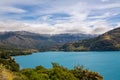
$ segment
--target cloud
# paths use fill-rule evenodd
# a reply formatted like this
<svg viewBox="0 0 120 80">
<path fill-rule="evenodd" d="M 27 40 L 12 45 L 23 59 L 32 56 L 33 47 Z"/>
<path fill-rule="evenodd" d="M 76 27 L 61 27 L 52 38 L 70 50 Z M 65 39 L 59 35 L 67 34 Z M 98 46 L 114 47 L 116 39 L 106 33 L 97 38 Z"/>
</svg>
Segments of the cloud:
<svg viewBox="0 0 120 80">
<path fill-rule="evenodd" d="M 92 28 L 92 32 L 91 33 L 95 34 L 93 33 L 97 34 L 100 34 L 108 31 L 114 28 L 105 21 L 103 20 L 99 20 L 97 21 L 96 21 L 92 23 L 93 27 Z"/>
<path fill-rule="evenodd" d="M 110 17 L 118 15 L 120 13 L 113 13 L 107 12 L 101 15 L 94 16 L 88 17 L 91 19 L 99 19 L 110 18 Z"/>
<path fill-rule="evenodd" d="M 107 4 L 103 6 L 102 5 L 98 7 L 95 8 L 97 9 L 105 9 L 116 8 L 120 8 L 120 3 L 110 3 L 112 4 Z"/>
<path fill-rule="evenodd" d="M 86 23 L 84 23 L 80 24 L 76 22 L 69 23 L 59 24 L 60 23 L 53 25 L 51 25 L 43 23 L 38 23 L 40 24 L 36 23 L 27 23 L 12 21 L 9 21 L 5 22 L 0 22 L 0 31 L 27 31 L 43 34 L 59 34 L 68 33 L 72 34 L 77 33 L 92 34 L 100 34 L 112 29 L 113 29 L 112 27 L 103 21 L 96 21 L 96 22 L 94 21 L 90 23 L 88 24 L 90 24 L 94 27 L 90 28 L 92 27 L 88 27 L 90 26 Z"/>
<path fill-rule="evenodd" d="M 108 2 L 110 0 L 100 0 L 103 2 Z"/>
<path fill-rule="evenodd" d="M 113 21 L 109 22 L 109 19 L 113 18 L 118 15 L 120 14 L 120 1 L 118 0 L 92 0 L 94 1 L 86 0 L 72 0 L 74 1 L 66 0 L 23 0 L 15 1 L 1 0 L 0 7 L 0 18 L 1 16 L 0 23 L 0 31 L 20 31 L 24 30 L 25 31 L 29 31 L 44 34 L 53 34 L 72 33 L 76 33 L 95 34 L 101 34 L 105 32 L 114 28 L 116 28 L 112 25 L 118 25 L 119 21 L 115 22 L 116 21 L 112 22 Z"/>
<path fill-rule="evenodd" d="M 5 6 L 6 7 L 3 6 L 1 7 L 0 8 L 0 12 L 3 13 L 23 13 L 28 12 L 26 10 L 13 7 L 9 7 Z"/>
</svg>

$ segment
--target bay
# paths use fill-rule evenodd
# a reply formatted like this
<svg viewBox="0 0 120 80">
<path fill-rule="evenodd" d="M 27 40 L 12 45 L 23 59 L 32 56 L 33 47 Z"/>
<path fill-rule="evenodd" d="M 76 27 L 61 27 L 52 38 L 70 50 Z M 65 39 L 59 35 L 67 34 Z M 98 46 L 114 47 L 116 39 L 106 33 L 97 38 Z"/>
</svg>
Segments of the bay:
<svg viewBox="0 0 120 80">
<path fill-rule="evenodd" d="M 14 57 L 15 61 L 19 64 L 21 68 L 33 68 L 37 66 L 41 65 L 47 68 L 51 68 L 52 67 L 51 63 L 53 62 L 58 63 L 63 66 L 68 68 L 71 69 L 76 65 L 82 65 L 86 68 L 92 71 L 94 71 L 100 73 L 104 78 L 104 80 L 120 80 L 120 51 L 109 51 L 111 52 L 106 51 L 104 52 L 43 52 L 33 53 L 32 55 L 20 56 L 16 56 Z"/>
</svg>

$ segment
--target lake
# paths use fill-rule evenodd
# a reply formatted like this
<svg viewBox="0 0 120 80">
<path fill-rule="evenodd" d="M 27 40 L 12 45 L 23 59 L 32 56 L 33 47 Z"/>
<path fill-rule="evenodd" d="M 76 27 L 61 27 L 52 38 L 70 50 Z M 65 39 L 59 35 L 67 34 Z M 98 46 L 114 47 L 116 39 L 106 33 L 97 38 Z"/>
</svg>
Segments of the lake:
<svg viewBox="0 0 120 80">
<path fill-rule="evenodd" d="M 70 69 L 72 69 L 74 66 L 79 64 L 80 65 L 84 65 L 84 67 L 88 69 L 93 71 L 98 72 L 104 77 L 104 80 L 120 80 L 120 51 L 115 51 L 117 52 L 112 51 L 110 52 L 45 52 L 33 53 L 32 55 L 22 56 L 18 56 L 14 57 L 16 62 L 19 63 L 20 67 L 23 68 L 33 68 L 39 65 L 41 65 L 47 68 L 51 68 L 52 67 L 51 62 L 55 62 L 60 64 L 61 65 Z"/>
</svg>

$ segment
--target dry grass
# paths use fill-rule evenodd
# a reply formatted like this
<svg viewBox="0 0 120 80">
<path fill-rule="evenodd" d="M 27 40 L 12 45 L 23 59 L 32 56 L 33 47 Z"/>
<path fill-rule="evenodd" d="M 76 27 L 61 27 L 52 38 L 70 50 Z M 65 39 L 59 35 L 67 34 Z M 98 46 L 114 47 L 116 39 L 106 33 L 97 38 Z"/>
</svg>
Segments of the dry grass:
<svg viewBox="0 0 120 80">
<path fill-rule="evenodd" d="M 1 63 L 0 66 L 0 80 L 13 80 L 14 78 L 14 76 L 12 72 L 6 69 L 5 68 Z"/>
</svg>

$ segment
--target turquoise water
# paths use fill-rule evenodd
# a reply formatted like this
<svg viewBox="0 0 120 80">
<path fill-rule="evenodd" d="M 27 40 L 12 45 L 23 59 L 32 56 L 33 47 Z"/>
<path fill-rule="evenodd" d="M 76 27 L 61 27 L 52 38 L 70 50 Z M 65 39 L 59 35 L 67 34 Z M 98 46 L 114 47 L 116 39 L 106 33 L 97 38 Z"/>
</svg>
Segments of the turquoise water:
<svg viewBox="0 0 120 80">
<path fill-rule="evenodd" d="M 114 52 L 41 52 L 30 55 L 24 56 L 18 56 L 14 57 L 17 63 L 19 63 L 21 68 L 34 68 L 36 66 L 41 65 L 47 68 L 51 68 L 52 67 L 51 62 L 55 62 L 61 64 L 59 65 L 63 65 L 63 66 L 71 69 L 72 68 L 76 65 L 84 65 L 84 67 L 90 70 L 98 72 L 104 77 L 104 80 L 120 80 L 120 52 L 118 51 Z"/>
</svg>

